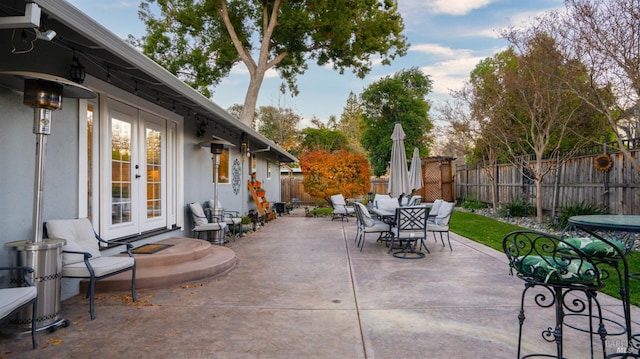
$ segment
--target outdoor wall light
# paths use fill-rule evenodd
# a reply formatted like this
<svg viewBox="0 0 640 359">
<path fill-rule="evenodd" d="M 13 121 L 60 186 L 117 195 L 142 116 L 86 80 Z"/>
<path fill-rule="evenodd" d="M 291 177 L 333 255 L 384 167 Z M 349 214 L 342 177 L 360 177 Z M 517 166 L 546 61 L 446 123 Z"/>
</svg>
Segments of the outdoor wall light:
<svg viewBox="0 0 640 359">
<path fill-rule="evenodd" d="M 245 155 L 248 157 L 250 157 L 250 150 L 248 136 L 247 134 L 243 132 L 241 136 L 241 150 L 240 148 L 241 155 L 247 154 Z"/>
<path fill-rule="evenodd" d="M 70 79 L 75 82 L 80 84 L 84 82 L 85 78 L 86 75 L 84 66 L 79 62 L 79 60 L 74 51 L 74 53 L 70 67 L 69 73 L 70 75 Z"/>
</svg>

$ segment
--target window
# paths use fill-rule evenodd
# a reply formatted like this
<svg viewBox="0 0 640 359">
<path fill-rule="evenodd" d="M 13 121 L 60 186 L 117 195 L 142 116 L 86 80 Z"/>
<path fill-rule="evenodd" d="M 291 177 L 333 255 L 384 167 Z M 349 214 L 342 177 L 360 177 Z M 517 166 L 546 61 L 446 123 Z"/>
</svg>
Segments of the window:
<svg viewBox="0 0 640 359">
<path fill-rule="evenodd" d="M 271 161 L 269 160 L 267 160 L 267 180 L 270 180 L 271 178 Z"/>
<path fill-rule="evenodd" d="M 229 149 L 225 148 L 220 156 L 220 161 L 218 171 L 218 183 L 230 183 L 230 177 L 229 172 L 230 174 L 229 163 Z M 215 164 L 212 164 L 212 179 L 216 178 L 215 177 Z"/>
</svg>

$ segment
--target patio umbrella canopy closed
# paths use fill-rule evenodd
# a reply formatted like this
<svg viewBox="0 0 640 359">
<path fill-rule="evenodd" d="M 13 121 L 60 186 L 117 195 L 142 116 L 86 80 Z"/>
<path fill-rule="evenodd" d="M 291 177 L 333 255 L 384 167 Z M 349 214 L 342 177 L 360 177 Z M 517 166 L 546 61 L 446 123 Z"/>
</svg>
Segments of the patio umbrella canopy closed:
<svg viewBox="0 0 640 359">
<path fill-rule="evenodd" d="M 399 197 L 400 195 L 409 193 L 411 189 L 409 185 L 409 180 L 406 155 L 404 143 L 405 134 L 400 123 L 396 123 L 391 138 L 393 142 L 391 155 L 389 185 L 389 192 L 392 197 Z"/>
<path fill-rule="evenodd" d="M 423 187 L 422 171 L 421 162 L 419 150 L 416 146 L 413 153 L 409 175 L 409 185 L 412 191 L 419 189 Z"/>
</svg>

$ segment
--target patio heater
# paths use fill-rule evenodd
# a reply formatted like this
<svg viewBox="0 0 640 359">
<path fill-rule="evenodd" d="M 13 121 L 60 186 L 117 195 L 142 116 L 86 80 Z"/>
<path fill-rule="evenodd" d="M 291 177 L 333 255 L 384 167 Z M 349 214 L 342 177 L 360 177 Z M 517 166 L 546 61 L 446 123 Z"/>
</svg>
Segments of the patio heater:
<svg viewBox="0 0 640 359">
<path fill-rule="evenodd" d="M 33 268 L 32 279 L 37 286 L 38 294 L 37 330 L 54 330 L 61 326 L 67 326 L 69 322 L 60 317 L 60 303 L 62 260 L 62 247 L 66 244 L 66 240 L 54 238 L 43 239 L 43 223 L 42 216 L 44 185 L 44 173 L 46 156 L 47 136 L 51 133 L 52 111 L 62 108 L 63 96 L 78 98 L 92 98 L 96 95 L 90 90 L 66 79 L 56 77 L 51 75 L 26 72 L 4 72 L 0 75 L 7 75 L 24 81 L 24 104 L 34 108 L 33 132 L 36 136 L 36 151 L 32 224 L 33 230 L 31 239 L 11 242 L 5 244 L 11 255 L 11 265 L 20 266 L 29 266 Z M 31 325 L 30 308 L 26 308 L 11 317 L 2 333 L 16 336 L 29 333 Z M 22 285 L 21 281 L 17 275 L 10 279 L 13 285 Z"/>
<path fill-rule="evenodd" d="M 212 140 L 200 143 L 201 146 L 209 146 L 212 157 L 212 161 L 214 168 L 214 193 L 213 200 L 214 206 L 211 210 L 211 215 L 214 217 L 222 218 L 224 212 L 224 208 L 218 208 L 218 183 L 220 160 L 220 156 L 223 154 L 225 145 L 233 146 L 233 144 L 213 136 Z M 223 245 L 227 242 L 224 237 L 224 230 L 218 231 L 217 235 L 213 242 L 216 244 Z"/>
</svg>

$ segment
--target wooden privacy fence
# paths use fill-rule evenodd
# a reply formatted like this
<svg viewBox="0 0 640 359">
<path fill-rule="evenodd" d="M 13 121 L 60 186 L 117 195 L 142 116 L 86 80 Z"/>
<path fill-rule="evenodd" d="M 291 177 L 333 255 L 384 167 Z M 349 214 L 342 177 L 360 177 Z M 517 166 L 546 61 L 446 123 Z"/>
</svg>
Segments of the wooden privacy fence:
<svg viewBox="0 0 640 359">
<path fill-rule="evenodd" d="M 281 177 L 281 202 L 291 202 L 296 197 L 300 203 L 304 205 L 314 205 L 322 203 L 323 201 L 314 198 L 305 192 L 302 179 L 291 177 Z M 387 193 L 388 183 L 388 178 L 371 178 L 371 192 L 376 193 Z"/>
<path fill-rule="evenodd" d="M 575 157 L 558 164 L 554 170 L 546 174 L 542 182 L 542 202 L 543 210 L 553 212 L 563 206 L 584 203 L 601 206 L 613 214 L 640 214 L 640 175 L 625 158 L 622 152 L 609 153 L 612 166 L 608 171 L 598 171 L 593 163 L 597 154 Z M 500 164 L 493 168 L 462 165 L 456 166 L 455 183 L 456 200 L 463 201 L 471 197 L 485 203 L 492 203 L 490 172 L 495 178 L 497 199 L 497 203 L 509 203 L 519 198 L 525 198 L 535 207 L 536 190 L 535 184 L 523 169 L 513 164 Z M 637 162 L 639 149 L 634 149 L 632 153 L 633 161 Z"/>
</svg>

